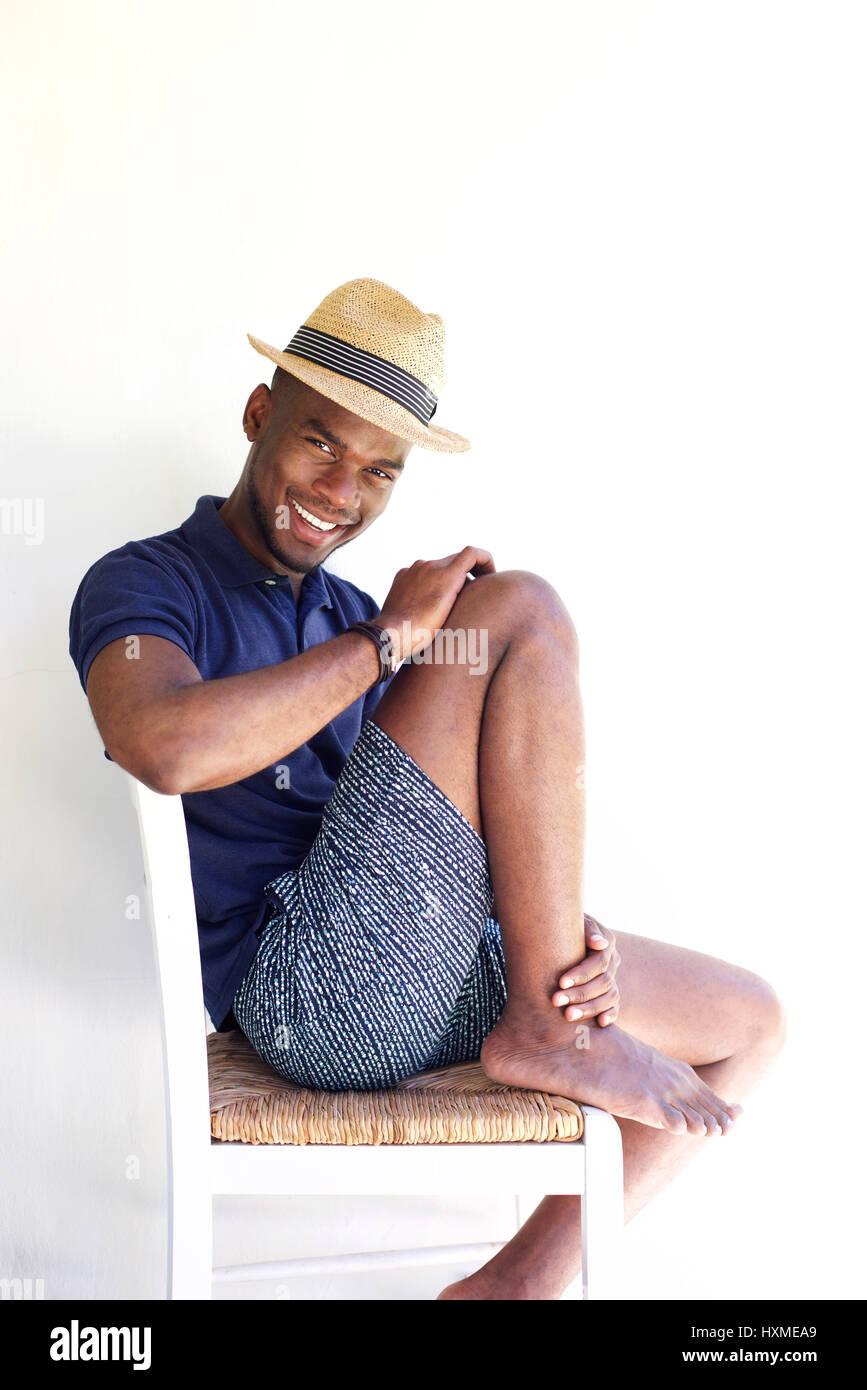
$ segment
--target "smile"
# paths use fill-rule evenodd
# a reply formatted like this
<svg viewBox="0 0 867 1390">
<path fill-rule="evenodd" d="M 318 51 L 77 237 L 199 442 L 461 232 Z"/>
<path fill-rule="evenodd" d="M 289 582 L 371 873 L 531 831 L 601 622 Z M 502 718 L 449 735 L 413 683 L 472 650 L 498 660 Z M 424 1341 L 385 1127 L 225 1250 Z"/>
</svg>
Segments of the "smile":
<svg viewBox="0 0 867 1390">
<path fill-rule="evenodd" d="M 294 498 L 290 497 L 293 505 L 300 516 L 309 524 L 319 530 L 326 532 L 336 529 L 338 524 L 324 521 L 302 507 Z"/>
</svg>

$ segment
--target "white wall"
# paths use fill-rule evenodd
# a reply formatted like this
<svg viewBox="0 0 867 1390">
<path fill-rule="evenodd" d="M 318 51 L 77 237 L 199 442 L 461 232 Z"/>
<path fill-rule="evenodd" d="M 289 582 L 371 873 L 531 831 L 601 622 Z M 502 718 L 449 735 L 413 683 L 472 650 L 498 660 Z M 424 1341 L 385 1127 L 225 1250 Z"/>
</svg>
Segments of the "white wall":
<svg viewBox="0 0 867 1390">
<path fill-rule="evenodd" d="M 32 0 L 3 7 L 4 177 L 2 494 L 44 504 L 44 537 L 34 545 L 9 521 L 0 539 L 6 638 L 0 674 L 6 787 L 2 841 L 5 910 L 3 1204 L 1 1274 L 44 1278 L 46 1297 L 161 1297 L 165 1194 L 157 1001 L 144 926 L 124 920 L 124 899 L 142 883 L 132 810 L 99 741 L 67 651 L 68 608 L 84 570 L 111 547 L 176 526 L 204 492 L 229 493 L 247 455 L 239 420 L 249 391 L 270 374 L 244 334 L 282 344 L 330 289 L 361 274 L 382 278 L 447 321 L 450 378 L 436 418 L 474 441 L 466 457 L 414 452 L 388 516 L 334 565 L 382 598 L 398 566 L 480 543 L 500 565 L 543 572 L 567 599 L 579 628 L 589 745 L 587 908 L 609 926 L 684 943 L 744 963 L 773 979 L 791 1010 L 788 1053 L 729 1139 L 709 1150 L 630 1230 L 628 1288 L 636 1296 L 864 1296 L 863 1265 L 850 1250 L 864 1139 L 856 992 L 864 971 L 862 511 L 865 268 L 863 7 L 845 3 L 452 3 L 149 0 L 150 4 Z M 223 1204 L 217 1262 L 314 1248 L 327 1217 L 319 1206 Z M 486 1238 L 501 1212 L 448 1212 L 457 1240 Z M 431 1213 L 376 1212 L 377 1228 L 424 1237 Z M 371 1215 L 363 1205 L 344 1209 L 350 1249 Z M 353 1297 L 350 1281 L 331 1281 L 324 1296 Z M 430 1298 L 443 1279 L 432 1274 L 413 1293 Z"/>
</svg>

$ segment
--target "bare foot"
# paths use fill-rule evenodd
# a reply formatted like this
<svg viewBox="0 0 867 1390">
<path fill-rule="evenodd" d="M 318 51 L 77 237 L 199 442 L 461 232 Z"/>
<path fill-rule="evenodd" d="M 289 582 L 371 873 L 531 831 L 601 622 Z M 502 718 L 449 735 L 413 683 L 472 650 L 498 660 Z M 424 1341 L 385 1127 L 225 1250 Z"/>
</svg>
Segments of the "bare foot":
<svg viewBox="0 0 867 1390">
<path fill-rule="evenodd" d="M 483 1266 L 479 1271 L 447 1286 L 442 1290 L 435 1301 L 496 1301 L 501 1300 L 512 1301 L 526 1297 L 521 1284 L 512 1287 L 502 1281 L 491 1278 L 487 1272 L 487 1266 Z"/>
<path fill-rule="evenodd" d="M 485 1299 L 487 1295 L 478 1289 L 471 1276 L 455 1282 L 445 1287 L 437 1296 L 436 1301 L 460 1301 Z"/>
<path fill-rule="evenodd" d="M 500 1083 L 559 1095 L 597 1106 L 612 1114 L 670 1132 L 698 1135 L 727 1133 L 743 1108 L 720 1099 L 687 1063 L 673 1059 L 611 1024 L 602 1029 L 592 1021 L 579 1036 L 587 1046 L 576 1047 L 576 1026 L 560 1019 L 551 1023 L 515 1013 L 509 1018 L 505 1011 L 482 1045 L 480 1059 L 487 1076 Z"/>
</svg>

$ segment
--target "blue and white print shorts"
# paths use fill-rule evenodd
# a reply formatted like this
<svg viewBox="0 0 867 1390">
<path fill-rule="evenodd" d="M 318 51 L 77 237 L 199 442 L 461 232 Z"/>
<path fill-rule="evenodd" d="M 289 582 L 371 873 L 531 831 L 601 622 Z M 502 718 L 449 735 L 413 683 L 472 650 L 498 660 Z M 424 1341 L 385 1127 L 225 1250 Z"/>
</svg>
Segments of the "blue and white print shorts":
<svg viewBox="0 0 867 1390">
<path fill-rule="evenodd" d="M 369 717 L 338 778 L 315 841 L 301 865 L 270 882 L 264 890 L 273 911 L 259 931 L 259 949 L 234 999 L 234 1017 L 260 1057 L 292 1082 L 323 1090 L 367 1090 L 387 1087 L 423 1070 L 478 1058 L 482 1042 L 497 1021 L 506 1000 L 505 963 L 498 922 L 491 916 L 493 898 L 486 844 L 463 814 L 403 749 Z"/>
</svg>

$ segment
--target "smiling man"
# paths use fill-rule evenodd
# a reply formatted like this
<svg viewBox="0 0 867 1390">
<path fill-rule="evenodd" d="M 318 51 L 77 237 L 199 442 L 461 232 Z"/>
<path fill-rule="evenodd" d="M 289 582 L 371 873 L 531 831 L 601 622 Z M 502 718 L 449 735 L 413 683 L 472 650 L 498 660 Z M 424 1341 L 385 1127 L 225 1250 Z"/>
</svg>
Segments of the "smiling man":
<svg viewBox="0 0 867 1390">
<path fill-rule="evenodd" d="M 356 280 L 332 292 L 281 351 L 250 338 L 278 370 L 248 398 L 242 424 L 251 449 L 230 497 L 204 496 L 180 528 L 114 550 L 91 567 L 75 594 L 69 644 L 108 756 L 158 792 L 182 795 L 189 838 L 206 1006 L 218 1029 L 240 1027 L 266 1063 L 297 1083 L 329 1090 L 378 1088 L 432 1067 L 478 1058 L 493 1080 L 598 1104 L 616 1116 L 623 1135 L 627 1216 L 632 1215 L 712 1136 L 729 1132 L 745 1095 L 779 1050 L 785 1029 L 779 1001 L 763 979 L 727 962 L 637 936 L 608 933 L 583 912 L 585 750 L 576 630 L 559 595 L 541 576 L 523 571 L 497 572 L 491 554 L 476 546 L 399 570 L 383 605 L 322 564 L 383 514 L 413 445 L 439 452 L 466 452 L 466 439 L 432 423 L 444 379 L 442 322 L 377 280 Z M 442 1292 L 443 1299 L 556 1298 L 581 1267 L 577 1198 L 547 1197 L 514 1240 L 479 1272 Z M 412 663 L 447 622 L 460 634 L 485 633 L 485 671 L 461 661 Z"/>
<path fill-rule="evenodd" d="M 276 561 L 297 577 L 299 588 L 302 575 L 317 567 L 326 556 L 365 530 L 386 507 L 392 487 L 402 471 L 410 445 L 387 436 L 388 457 L 373 458 L 365 465 L 357 494 L 353 479 L 348 476 L 342 492 L 333 467 L 329 471 L 331 486 L 325 491 L 312 491 L 324 457 L 334 464 L 340 454 L 345 456 L 353 447 L 320 417 L 327 416 L 337 421 L 346 413 L 278 368 L 269 397 L 264 386 L 257 387 L 248 404 L 244 424 L 248 439 L 256 441 L 263 409 L 270 404 L 274 421 L 286 427 L 282 436 L 272 429 L 271 438 L 251 450 L 250 465 L 230 498 L 219 511 L 224 521 L 252 553 L 264 547 L 270 556 L 266 563 Z M 360 433 L 358 417 L 351 420 L 355 449 L 373 455 L 384 433 L 372 424 Z M 287 482 L 285 457 L 291 449 L 295 466 Z M 264 496 L 264 486 L 270 485 L 270 497 Z M 246 534 L 252 521 L 256 534 Z"/>
</svg>

